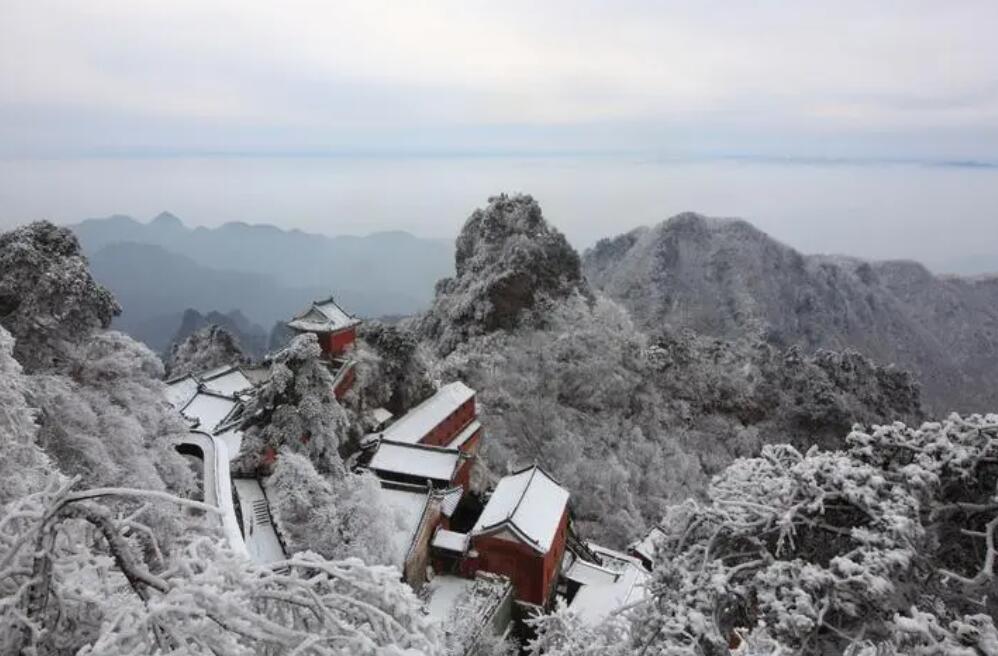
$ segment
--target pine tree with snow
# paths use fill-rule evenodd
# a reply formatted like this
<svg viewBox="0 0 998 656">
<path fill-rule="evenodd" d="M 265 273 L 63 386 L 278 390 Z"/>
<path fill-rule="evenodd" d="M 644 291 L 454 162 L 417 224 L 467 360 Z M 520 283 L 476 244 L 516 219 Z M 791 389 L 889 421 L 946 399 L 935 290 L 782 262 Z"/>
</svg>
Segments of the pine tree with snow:
<svg viewBox="0 0 998 656">
<path fill-rule="evenodd" d="M 308 333 L 298 336 L 271 359 L 268 378 L 258 388 L 247 409 L 241 468 L 252 470 L 269 467 L 267 460 L 285 448 L 307 455 L 320 473 L 342 475 L 343 465 L 340 449 L 349 439 L 349 417 L 334 395 L 334 377 L 321 353 L 316 334 Z"/>
</svg>

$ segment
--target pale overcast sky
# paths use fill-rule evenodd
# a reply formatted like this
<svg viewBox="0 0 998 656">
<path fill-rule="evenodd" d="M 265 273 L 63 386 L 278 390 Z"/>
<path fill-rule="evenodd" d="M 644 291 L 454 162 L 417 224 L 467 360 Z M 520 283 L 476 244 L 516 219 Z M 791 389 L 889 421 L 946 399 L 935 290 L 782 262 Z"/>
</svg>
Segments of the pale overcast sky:
<svg viewBox="0 0 998 656">
<path fill-rule="evenodd" d="M 297 187 L 282 163 L 268 186 L 265 168 L 251 182 L 271 190 L 265 198 L 253 193 L 253 207 L 210 200 L 226 178 L 169 186 L 193 161 L 274 158 L 395 158 L 472 156 L 466 166 L 495 157 L 600 155 L 644 159 L 738 156 L 781 158 L 964 161 L 998 164 L 998 3 L 993 0 L 766 1 L 560 2 L 342 2 L 90 1 L 2 0 L 0 4 L 0 167 L 0 226 L 42 214 L 64 221 L 96 213 L 196 208 L 189 221 L 210 223 L 239 217 L 331 230 L 355 229 L 365 207 L 320 192 L 322 163 L 308 173 L 309 188 Z M 468 209 L 437 224 L 428 212 L 416 221 L 426 234 L 451 234 Z M 722 186 L 689 200 L 698 210 L 721 206 Z M 532 191 L 531 181 L 520 169 L 516 175 L 496 175 L 496 192 L 512 180 Z M 386 186 L 418 194 L 409 169 L 407 180 L 384 180 Z M 645 205 L 672 209 L 668 198 L 656 199 L 652 175 Z M 599 235 L 622 227 L 617 216 L 588 231 Z M 374 209 L 369 227 L 383 230 L 392 221 Z M 136 174 L 157 169 L 167 182 L 158 195 L 156 181 Z M 747 203 L 741 213 L 765 224 L 766 216 L 751 215 L 761 203 Z M 442 201 L 434 213 L 466 201 L 459 195 Z M 564 193 L 589 181 L 566 176 Z M 352 217 L 318 216 L 324 206 L 331 214 L 351 208 Z M 435 192 L 453 187 L 427 173 Z M 130 178 L 131 189 L 115 192 L 116 180 Z M 412 229 L 411 216 L 400 216 L 397 225 Z"/>
</svg>

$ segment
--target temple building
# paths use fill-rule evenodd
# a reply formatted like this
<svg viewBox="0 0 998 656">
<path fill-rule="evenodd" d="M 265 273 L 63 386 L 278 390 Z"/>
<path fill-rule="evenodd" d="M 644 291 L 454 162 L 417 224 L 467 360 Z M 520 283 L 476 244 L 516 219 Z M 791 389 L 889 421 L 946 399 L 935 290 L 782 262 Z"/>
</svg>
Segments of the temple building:
<svg viewBox="0 0 998 656">
<path fill-rule="evenodd" d="M 350 315 L 337 304 L 332 296 L 327 299 L 313 302 L 311 306 L 294 317 L 287 325 L 293 330 L 299 333 L 315 333 L 318 337 L 320 346 L 327 355 L 335 357 L 343 356 L 354 343 L 356 339 L 356 328 L 360 324 L 360 320 Z"/>
<path fill-rule="evenodd" d="M 326 359 L 326 363 L 334 377 L 333 391 L 337 399 L 342 398 L 351 388 L 355 379 L 354 361 L 349 357 L 357 335 L 357 328 L 362 321 L 343 310 L 336 302 L 332 296 L 324 300 L 313 302 L 310 307 L 304 310 L 287 322 L 287 326 L 297 333 L 311 333 L 316 335 L 321 349 Z"/>
</svg>

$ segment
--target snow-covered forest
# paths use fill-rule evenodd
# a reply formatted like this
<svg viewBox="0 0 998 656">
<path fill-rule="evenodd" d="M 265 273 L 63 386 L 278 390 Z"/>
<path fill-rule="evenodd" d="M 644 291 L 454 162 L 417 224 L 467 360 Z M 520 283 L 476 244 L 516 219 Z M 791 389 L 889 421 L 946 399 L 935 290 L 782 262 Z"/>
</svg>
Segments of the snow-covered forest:
<svg viewBox="0 0 998 656">
<path fill-rule="evenodd" d="M 261 359 L 253 359 L 223 327 L 211 325 L 191 333 L 164 362 L 146 347 L 109 327 L 120 306 L 92 277 L 73 232 L 39 221 L 0 236 L 0 654 L 283 654 L 408 656 L 634 654 L 677 656 L 812 654 L 997 656 L 998 414 L 926 416 L 915 376 L 852 351 L 810 350 L 750 336 L 727 338 L 633 320 L 629 310 L 587 283 L 580 258 L 531 197 L 499 195 L 471 214 L 456 243 L 455 276 L 438 282 L 431 309 L 394 324 L 365 320 L 345 351 L 304 329 Z M 398 503 L 404 482 L 380 480 L 370 460 L 371 443 L 456 380 L 474 389 L 483 438 L 464 490 L 477 510 L 503 496 L 496 484 L 537 465 L 569 498 L 568 549 L 554 565 L 555 584 L 542 603 L 517 604 L 508 627 L 487 626 L 492 594 L 511 585 L 500 577 L 479 578 L 463 589 L 432 559 L 412 584 L 408 543 L 395 537 L 427 522 Z M 264 563 L 235 548 L 222 505 L 211 501 L 205 466 L 184 448 L 193 429 L 206 438 L 239 434 L 226 473 L 260 481 L 283 556 Z M 599 615 L 581 611 L 569 562 L 588 558 L 616 582 L 629 567 L 638 572 L 640 593 L 618 602 L 607 589 Z M 213 427 L 194 423 L 170 398 L 186 379 L 204 395 L 237 403 Z M 245 372 L 247 387 L 227 393 L 212 387 L 212 371 Z M 461 503 L 438 544 L 460 539 Z M 444 509 L 452 487 L 426 491 Z M 433 610 L 449 594 L 450 614 Z"/>
</svg>

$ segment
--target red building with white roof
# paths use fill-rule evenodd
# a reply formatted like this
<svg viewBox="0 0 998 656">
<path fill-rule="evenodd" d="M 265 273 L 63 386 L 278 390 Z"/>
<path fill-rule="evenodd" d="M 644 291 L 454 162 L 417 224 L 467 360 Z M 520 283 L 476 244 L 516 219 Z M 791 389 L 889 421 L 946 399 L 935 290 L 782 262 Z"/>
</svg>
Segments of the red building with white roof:
<svg viewBox="0 0 998 656">
<path fill-rule="evenodd" d="M 569 492 L 539 467 L 533 466 L 501 479 L 470 533 L 470 549 L 464 566 L 472 572 L 480 570 L 503 575 L 512 580 L 517 600 L 539 606 L 546 606 L 553 595 L 566 545 L 569 519 L 568 508 Z"/>
<path fill-rule="evenodd" d="M 482 427 L 477 418 L 475 391 L 460 381 L 442 386 L 437 392 L 376 435 L 379 446 L 367 466 L 381 478 L 397 482 L 428 485 L 434 488 L 461 487 L 468 490 L 473 463 L 482 435 Z"/>
<path fill-rule="evenodd" d="M 344 311 L 331 297 L 325 300 L 313 302 L 310 307 L 297 315 L 287 324 L 291 329 L 301 333 L 315 333 L 318 337 L 320 346 L 324 353 L 333 356 L 343 356 L 356 339 L 356 329 L 361 321 Z"/>
<path fill-rule="evenodd" d="M 477 421 L 476 392 L 462 382 L 458 381 L 443 386 L 432 396 L 413 408 L 406 414 L 380 433 L 382 441 L 433 446 L 459 450 L 471 453 L 475 451 L 481 436 L 481 424 Z"/>
<path fill-rule="evenodd" d="M 368 463 L 368 467 L 383 479 L 403 483 L 426 485 L 433 488 L 449 488 L 455 486 L 467 487 L 470 481 L 470 473 L 473 457 L 458 450 L 419 444 L 411 444 L 382 441 L 377 451 Z"/>
<path fill-rule="evenodd" d="M 288 327 L 299 333 L 311 333 L 315 334 L 334 376 L 333 392 L 337 399 L 342 398 L 351 388 L 355 379 L 354 363 L 349 359 L 349 352 L 356 340 L 356 330 L 361 322 L 341 308 L 332 297 L 324 300 L 313 302 L 310 307 L 300 313 L 287 323 Z"/>
</svg>

